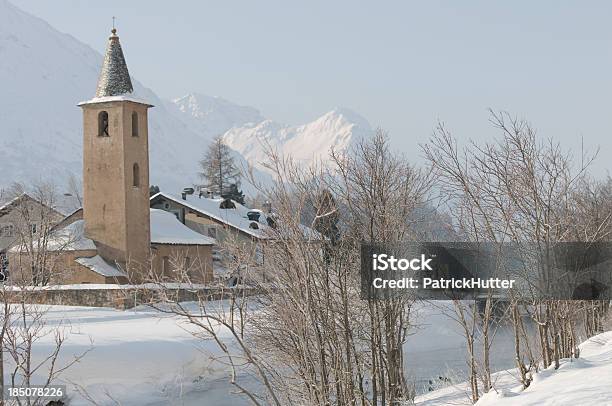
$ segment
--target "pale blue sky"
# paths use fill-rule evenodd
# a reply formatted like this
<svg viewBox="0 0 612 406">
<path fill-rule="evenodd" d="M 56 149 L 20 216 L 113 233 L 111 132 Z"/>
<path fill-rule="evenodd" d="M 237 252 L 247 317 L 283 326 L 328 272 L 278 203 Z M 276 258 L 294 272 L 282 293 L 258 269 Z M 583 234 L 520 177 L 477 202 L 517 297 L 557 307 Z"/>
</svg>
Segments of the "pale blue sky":
<svg viewBox="0 0 612 406">
<path fill-rule="evenodd" d="M 502 109 L 530 120 L 542 136 L 552 136 L 573 149 L 579 148 L 582 135 L 587 146 L 602 145 L 597 171 L 601 174 L 612 166 L 612 3 L 603 1 L 460 1 L 385 2 L 339 1 L 203 1 L 115 0 L 95 1 L 69 0 L 10 0 L 14 3 L 102 52 L 113 15 L 118 16 L 117 25 L 131 73 L 161 96 L 172 98 L 195 90 L 259 108 L 265 116 L 289 124 L 299 124 L 313 119 L 336 106 L 349 107 L 390 132 L 395 145 L 408 154 L 416 154 L 418 143 L 426 141 L 439 118 L 459 137 L 482 140 L 496 135 L 488 123 L 487 108 Z"/>
</svg>

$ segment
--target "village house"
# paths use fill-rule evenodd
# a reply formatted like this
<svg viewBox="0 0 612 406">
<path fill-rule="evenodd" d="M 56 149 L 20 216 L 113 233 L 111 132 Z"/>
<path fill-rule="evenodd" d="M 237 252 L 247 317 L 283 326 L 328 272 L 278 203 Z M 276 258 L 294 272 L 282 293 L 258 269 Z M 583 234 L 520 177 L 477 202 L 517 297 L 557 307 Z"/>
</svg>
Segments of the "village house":
<svg viewBox="0 0 612 406">
<path fill-rule="evenodd" d="M 194 188 L 186 188 L 180 196 L 162 192 L 153 195 L 150 200 L 151 207 L 170 213 L 183 224 L 195 232 L 215 239 L 219 244 L 216 248 L 224 247 L 223 253 L 216 249 L 213 252 L 213 257 L 216 262 L 215 268 L 219 276 L 224 275 L 235 282 L 241 277 L 243 272 L 235 269 L 226 269 L 226 265 L 232 262 L 227 252 L 238 250 L 244 253 L 250 253 L 255 272 L 252 276 L 258 275 L 262 277 L 265 273 L 263 269 L 265 254 L 264 243 L 274 239 L 276 226 L 273 213 L 265 213 L 257 209 L 251 209 L 229 198 L 214 198 L 208 197 L 203 193 L 194 193 Z"/>
<path fill-rule="evenodd" d="M 266 252 L 266 248 L 272 246 L 281 235 L 283 227 L 269 203 L 264 204 L 264 211 L 247 207 L 229 198 L 211 197 L 203 190 L 197 191 L 192 188 L 185 188 L 180 195 L 163 192 L 156 193 L 150 199 L 151 208 L 163 210 L 173 214 L 179 221 L 194 231 L 201 234 L 215 239 L 219 245 L 251 253 L 254 260 L 255 270 L 260 269 L 259 277 L 264 276 L 265 272 L 264 268 Z M 323 238 L 318 232 L 304 225 L 299 225 L 305 239 L 317 243 Z M 215 260 L 221 260 L 223 256 L 216 253 Z M 219 263 L 218 270 L 223 269 L 223 265 Z M 235 271 L 229 273 L 237 277 Z"/>
<path fill-rule="evenodd" d="M 54 227 L 80 208 L 81 204 L 78 198 L 69 193 L 59 196 L 50 188 L 43 190 L 42 188 L 31 195 L 25 192 L 9 193 L 15 197 L 5 199 L 0 205 L 0 279 L 5 279 L 8 263 L 7 255 L 8 249 L 25 236 L 35 237 Z"/>
<path fill-rule="evenodd" d="M 213 198 L 207 197 L 200 193 L 196 194 L 192 189 L 186 188 L 180 196 L 164 192 L 159 192 L 150 198 L 151 207 L 173 213 L 177 219 L 191 229 L 201 234 L 214 238 L 220 243 L 225 241 L 229 238 L 234 238 L 244 242 L 258 243 L 273 238 L 275 225 L 274 215 L 257 209 L 251 209 L 229 198 Z"/>
<path fill-rule="evenodd" d="M 19 236 L 21 227 L 27 223 L 30 233 L 35 234 L 43 227 L 47 224 L 54 226 L 75 212 L 80 208 L 80 203 L 77 198 L 68 193 L 62 196 L 54 196 L 50 192 L 41 198 L 36 198 L 27 193 L 22 193 L 0 205 L 0 254 L 5 254 L 7 249 L 11 247 Z"/>
<path fill-rule="evenodd" d="M 150 208 L 149 191 L 148 111 L 152 105 L 134 96 L 130 77 L 118 37 L 114 28 L 107 47 L 95 97 L 79 104 L 83 112 L 83 207 L 61 219 L 49 237 L 31 249 L 19 242 L 8 251 L 10 278 L 32 279 L 36 282 L 35 272 L 45 275 L 44 283 L 138 283 L 146 281 L 151 274 L 168 281 L 182 281 L 187 275 L 189 282 L 206 283 L 212 281 L 212 247 L 216 242 L 214 238 L 194 232 L 169 212 Z M 43 250 L 53 253 L 41 264 L 31 260 L 32 251 Z"/>
</svg>

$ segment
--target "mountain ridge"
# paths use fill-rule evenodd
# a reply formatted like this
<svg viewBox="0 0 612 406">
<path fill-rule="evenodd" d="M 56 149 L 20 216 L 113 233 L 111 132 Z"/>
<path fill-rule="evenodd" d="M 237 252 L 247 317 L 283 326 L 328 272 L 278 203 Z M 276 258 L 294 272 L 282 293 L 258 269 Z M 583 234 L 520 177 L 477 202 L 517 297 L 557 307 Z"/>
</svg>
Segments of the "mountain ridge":
<svg viewBox="0 0 612 406">
<path fill-rule="evenodd" d="M 268 147 L 272 148 L 284 156 L 291 156 L 296 162 L 307 165 L 315 163 L 329 164 L 331 150 L 344 151 L 350 148 L 363 138 L 371 135 L 373 131 L 369 123 L 361 116 L 349 109 L 343 108 L 335 108 L 312 121 L 298 126 L 283 125 L 271 120 L 267 120 L 257 124 L 233 128 L 225 133 L 223 137 L 228 146 L 242 154 L 248 161 L 255 162 L 260 169 L 267 170 L 262 163 L 267 160 L 266 151 Z"/>
<path fill-rule="evenodd" d="M 5 0 L 0 0 L 0 88 L 4 89 L 0 97 L 0 167 L 0 189 L 16 181 L 30 183 L 49 180 L 64 187 L 70 176 L 82 177 L 82 114 L 76 104 L 94 96 L 103 56 L 70 34 L 60 32 L 45 21 L 22 10 Z M 166 190 L 175 192 L 188 185 L 200 183 L 198 176 L 199 162 L 213 136 L 222 135 L 231 140 L 239 162 L 242 166 L 265 159 L 259 145 L 254 152 L 244 147 L 250 142 L 253 129 L 269 130 L 267 136 L 275 146 L 305 162 L 317 155 L 325 155 L 330 146 L 344 148 L 367 132 L 367 121 L 353 112 L 341 108 L 334 114 L 327 113 L 312 122 L 297 126 L 287 126 L 267 119 L 255 108 L 236 104 L 223 98 L 192 93 L 172 101 L 162 99 L 132 76 L 135 96 L 146 100 L 155 106 L 149 116 L 150 182 Z M 126 57 L 128 68 L 130 61 L 129 38 L 122 38 L 122 42 L 127 43 Z M 100 42 L 107 39 L 102 32 Z M 256 164 L 256 169 L 261 171 L 262 166 Z M 268 180 L 269 175 L 259 174 Z"/>
</svg>

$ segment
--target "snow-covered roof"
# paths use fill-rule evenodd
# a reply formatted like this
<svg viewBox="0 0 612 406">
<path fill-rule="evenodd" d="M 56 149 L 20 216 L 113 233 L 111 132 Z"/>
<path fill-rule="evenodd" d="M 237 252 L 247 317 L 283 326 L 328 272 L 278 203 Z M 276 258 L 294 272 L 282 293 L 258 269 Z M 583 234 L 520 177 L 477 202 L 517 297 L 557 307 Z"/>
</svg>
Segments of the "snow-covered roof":
<svg viewBox="0 0 612 406">
<path fill-rule="evenodd" d="M 200 198 L 194 195 L 187 195 L 184 201 L 182 197 L 162 192 L 160 192 L 151 197 L 151 200 L 161 197 L 174 201 L 184 206 L 207 216 L 257 238 L 262 239 L 269 238 L 271 229 L 267 224 L 267 219 L 264 213 L 260 213 L 260 217 L 257 223 L 258 228 L 254 229 L 249 226 L 254 222 L 248 219 L 247 213 L 253 210 L 246 207 L 237 202 L 233 201 L 235 208 L 221 209 L 220 204 L 226 199 L 220 198 Z"/>
<path fill-rule="evenodd" d="M 69 225 L 54 232 L 54 235 L 49 239 L 47 247 L 48 250 L 63 250 L 67 251 L 86 250 L 95 250 L 96 247 L 93 241 L 85 236 L 84 228 L 85 228 L 84 220 L 77 220 Z"/>
<path fill-rule="evenodd" d="M 164 198 L 171 200 L 192 210 L 207 216 L 247 234 L 260 239 L 275 239 L 282 231 L 282 225 L 278 225 L 276 230 L 268 225 L 268 217 L 265 213 L 258 209 L 251 209 L 233 200 L 235 208 L 228 208 L 224 209 L 220 207 L 221 203 L 227 199 L 219 198 L 212 198 L 200 197 L 193 195 L 186 195 L 185 200 L 182 197 L 162 192 L 160 192 L 151 197 L 151 202 L 158 198 Z M 323 238 L 320 233 L 311 228 L 300 224 L 300 229 L 306 239 L 319 240 Z M 256 212 L 260 215 L 258 221 L 249 220 L 248 215 L 249 212 Z M 257 228 L 252 227 L 253 223 L 257 224 Z"/>
<path fill-rule="evenodd" d="M 104 259 L 98 255 L 92 257 L 85 257 L 77 258 L 76 262 L 103 276 L 108 277 L 127 277 L 127 274 L 108 263 Z"/>
<path fill-rule="evenodd" d="M 76 211 L 81 208 L 81 203 L 78 197 L 74 196 L 71 194 L 66 193 L 49 199 L 46 205 L 60 214 L 66 216 L 72 214 Z M 40 202 L 27 193 L 24 193 L 0 204 L 0 212 L 6 211 L 23 200 L 28 199 L 33 202 Z"/>
<path fill-rule="evenodd" d="M 78 210 L 82 207 L 82 203 L 80 198 L 72 194 L 66 193 L 56 198 L 52 208 L 64 216 L 68 216 L 72 214 Z"/>
<path fill-rule="evenodd" d="M 10 208 L 10 206 L 22 199 L 24 195 L 20 195 L 22 196 L 18 196 L 11 199 L 1 201 L 0 204 L 0 212 Z"/>
<path fill-rule="evenodd" d="M 151 243 L 163 244 L 192 245 L 212 245 L 216 244 L 216 240 L 198 233 L 192 230 L 183 224 L 171 213 L 155 209 L 150 209 L 150 219 Z M 81 219 L 74 222 L 65 227 L 55 230 L 48 239 L 46 247 L 46 251 L 66 251 L 95 250 L 97 249 L 94 241 L 86 237 L 84 231 L 84 220 Z M 12 252 L 20 252 L 20 247 L 16 246 L 11 249 Z"/>
<path fill-rule="evenodd" d="M 70 251 L 93 250 L 97 249 L 93 241 L 85 236 L 84 231 L 84 220 L 78 220 L 63 228 L 54 230 L 47 240 L 46 247 L 41 247 L 48 251 Z M 24 250 L 23 246 L 17 245 L 9 250 L 12 252 L 19 252 Z M 40 242 L 38 243 L 42 245 L 44 243 Z"/>
<path fill-rule="evenodd" d="M 95 250 L 96 246 L 93 241 L 85 236 L 85 220 L 78 220 L 61 229 L 56 231 L 55 242 L 60 245 L 57 247 L 61 249 L 61 245 L 64 241 L 68 242 L 67 246 L 64 248 L 72 251 L 89 250 Z"/>
<path fill-rule="evenodd" d="M 151 243 L 166 244 L 203 245 L 214 245 L 216 240 L 198 233 L 190 229 L 179 221 L 174 214 L 162 210 L 152 209 L 150 211 L 151 239 Z"/>
<path fill-rule="evenodd" d="M 144 104 L 150 107 L 153 107 L 153 105 L 142 99 L 133 95 L 118 95 L 120 96 L 115 96 L 95 97 L 91 99 L 80 102 L 76 105 L 81 106 L 91 104 L 112 102 L 119 101 L 127 101 L 137 103 Z"/>
</svg>

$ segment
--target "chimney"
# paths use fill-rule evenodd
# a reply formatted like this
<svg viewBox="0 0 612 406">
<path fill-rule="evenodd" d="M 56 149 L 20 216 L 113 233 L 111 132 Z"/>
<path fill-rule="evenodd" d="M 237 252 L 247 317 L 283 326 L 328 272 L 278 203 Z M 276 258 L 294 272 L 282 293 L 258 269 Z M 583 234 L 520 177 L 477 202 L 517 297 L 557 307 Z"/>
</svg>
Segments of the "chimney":
<svg viewBox="0 0 612 406">
<path fill-rule="evenodd" d="M 188 187 L 184 188 L 181 194 L 182 199 L 185 200 L 187 195 L 191 195 L 194 194 L 194 188 L 192 187 Z"/>
<path fill-rule="evenodd" d="M 261 212 L 257 210 L 251 210 L 247 212 L 247 218 L 251 221 L 253 221 L 258 222 L 261 214 Z"/>
<path fill-rule="evenodd" d="M 267 213 L 271 213 L 272 211 L 272 205 L 270 201 L 267 201 L 262 204 L 262 206 L 263 210 Z"/>
</svg>

